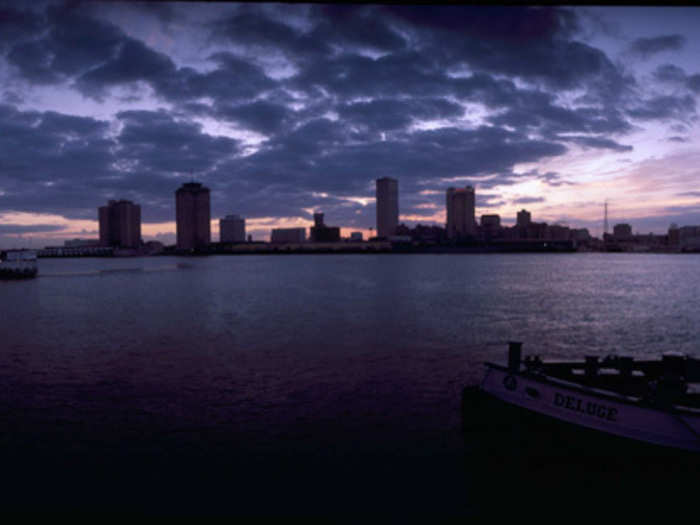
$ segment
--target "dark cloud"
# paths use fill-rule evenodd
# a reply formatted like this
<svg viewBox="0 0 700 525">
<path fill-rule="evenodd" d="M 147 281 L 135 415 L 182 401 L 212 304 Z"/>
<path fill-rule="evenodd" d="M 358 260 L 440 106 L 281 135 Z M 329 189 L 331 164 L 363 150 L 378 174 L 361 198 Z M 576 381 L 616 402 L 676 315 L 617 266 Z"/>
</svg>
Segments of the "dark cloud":
<svg viewBox="0 0 700 525">
<path fill-rule="evenodd" d="M 681 82 L 685 81 L 686 77 L 685 71 L 681 68 L 675 65 L 671 64 L 665 64 L 657 67 L 653 74 L 656 79 L 663 82 Z"/>
<path fill-rule="evenodd" d="M 585 147 L 603 149 L 608 149 L 619 152 L 633 151 L 633 146 L 620 144 L 610 139 L 602 137 L 582 136 L 567 136 L 567 137 L 561 139 L 564 140 L 576 143 Z"/>
<path fill-rule="evenodd" d="M 261 100 L 248 104 L 244 104 L 233 106 L 218 106 L 212 113 L 213 116 L 224 119 L 235 121 L 245 128 L 267 134 L 275 133 L 281 129 L 283 125 L 287 124 L 294 114 L 286 106 L 266 101 Z"/>
<path fill-rule="evenodd" d="M 512 200 L 512 204 L 528 204 L 545 202 L 547 198 L 543 197 L 522 197 Z"/>
<path fill-rule="evenodd" d="M 696 74 L 689 76 L 686 80 L 688 87 L 692 90 L 697 93 L 700 93 L 700 74 Z"/>
<path fill-rule="evenodd" d="M 123 127 L 117 139 L 119 145 L 116 155 L 126 166 L 120 171 L 133 174 L 143 173 L 170 174 L 204 175 L 218 163 L 225 160 L 238 152 L 238 141 L 223 137 L 215 137 L 202 133 L 201 126 L 195 123 L 177 121 L 164 111 L 125 111 L 117 114 L 117 118 L 122 121 Z"/>
<path fill-rule="evenodd" d="M 147 15 L 159 30 L 193 27 L 192 9 L 129 6 L 122 17 L 114 6 L 103 12 L 94 3 L 70 7 L 54 3 L 32 10 L 0 9 L 0 53 L 13 74 L 35 85 L 58 85 L 113 105 L 127 101 L 153 109 L 152 95 L 170 111 L 120 110 L 108 121 L 54 112 L 19 111 L 16 106 L 0 104 L 0 205 L 3 209 L 59 212 L 74 218 L 96 218 L 96 207 L 109 198 L 128 198 L 141 204 L 145 221 L 173 220 L 173 192 L 182 181 L 197 178 L 212 188 L 213 214 L 240 213 L 250 217 L 308 217 L 307 207 L 320 206 L 342 226 L 368 227 L 374 223 L 374 208 L 347 199 L 374 198 L 373 179 L 390 175 L 400 180 L 402 213 L 428 217 L 444 207 L 444 188 L 470 181 L 493 197 L 478 202 L 495 207 L 504 202 L 496 187 L 534 178 L 552 186 L 572 184 L 554 172 L 515 173 L 516 166 L 566 154 L 568 145 L 622 152 L 633 149 L 623 141 L 635 124 L 667 121 L 676 141 L 696 115 L 696 102 L 690 91 L 700 92 L 700 75 L 689 75 L 670 63 L 655 69 L 651 88 L 637 81 L 631 71 L 582 39 L 579 11 L 557 7 L 281 5 L 233 4 L 222 9 L 220 19 L 197 26 L 202 32 L 201 64 L 186 67 L 179 58 L 136 38 L 124 25 L 138 13 Z M 198 122 L 206 116 L 207 130 L 227 127 L 264 134 L 264 140 L 254 146 L 223 136 L 210 136 Z M 635 41 L 634 52 L 644 56 L 683 45 L 677 35 Z M 419 121 L 441 121 L 445 127 L 427 130 L 411 126 Z M 275 67 L 280 64 L 288 68 L 283 75 Z M 427 188 L 439 194 L 420 194 Z"/>
<path fill-rule="evenodd" d="M 0 225 L 0 235 L 11 234 L 41 233 L 54 232 L 60 231 L 65 229 L 65 225 L 47 224 L 24 225 L 18 224 L 4 223 Z"/>
<path fill-rule="evenodd" d="M 671 95 L 661 95 L 645 100 L 640 100 L 636 105 L 632 106 L 627 110 L 627 114 L 634 118 L 642 120 L 659 120 L 676 119 L 682 121 L 686 121 L 691 117 L 695 115 L 696 107 L 695 97 L 688 95 L 679 96 Z"/>
<path fill-rule="evenodd" d="M 364 126 L 372 130 L 388 130 L 405 129 L 415 120 L 431 120 L 460 117 L 465 113 L 461 105 L 444 99 L 434 98 L 430 99 L 411 99 L 407 100 L 387 99 L 377 99 L 367 102 L 346 103 L 338 107 L 339 117 L 346 122 L 349 126 L 354 125 Z"/>
<path fill-rule="evenodd" d="M 647 58 L 657 53 L 667 51 L 680 50 L 685 44 L 685 38 L 681 35 L 675 34 L 673 35 L 667 35 L 651 38 L 640 38 L 635 40 L 630 47 L 631 52 L 645 58 Z"/>
<path fill-rule="evenodd" d="M 77 78 L 77 86 L 83 93 L 98 94 L 110 86 L 139 81 L 156 83 L 161 77 L 174 75 L 176 67 L 170 58 L 154 51 L 141 42 L 131 39 L 125 39 L 119 46 L 114 58 L 102 65 L 94 68 Z"/>
<path fill-rule="evenodd" d="M 13 43 L 20 42 L 37 34 L 43 29 L 44 25 L 43 16 L 30 9 L 18 9 L 14 6 L 0 5 L 0 51 L 9 43 Z"/>
<path fill-rule="evenodd" d="M 683 137 L 677 136 L 672 136 L 667 139 L 669 142 L 673 142 L 682 143 L 688 142 L 688 139 Z"/>
</svg>

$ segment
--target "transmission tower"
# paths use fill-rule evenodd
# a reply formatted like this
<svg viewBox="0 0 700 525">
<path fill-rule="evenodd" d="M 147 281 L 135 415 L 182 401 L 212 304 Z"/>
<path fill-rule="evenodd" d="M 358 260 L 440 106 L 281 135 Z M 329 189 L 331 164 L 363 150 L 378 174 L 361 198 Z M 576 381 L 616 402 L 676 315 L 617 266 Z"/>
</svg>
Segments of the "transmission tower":
<svg viewBox="0 0 700 525">
<path fill-rule="evenodd" d="M 607 199 L 604 203 L 604 234 L 608 234 L 608 204 Z"/>
</svg>

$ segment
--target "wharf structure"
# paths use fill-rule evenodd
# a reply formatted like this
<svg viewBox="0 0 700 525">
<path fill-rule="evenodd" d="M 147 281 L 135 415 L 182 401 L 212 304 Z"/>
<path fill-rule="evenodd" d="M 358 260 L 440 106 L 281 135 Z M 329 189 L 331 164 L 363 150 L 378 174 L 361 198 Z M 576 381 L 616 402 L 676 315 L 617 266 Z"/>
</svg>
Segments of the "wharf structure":
<svg viewBox="0 0 700 525">
<path fill-rule="evenodd" d="M 183 250 L 190 251 L 206 249 L 211 241 L 210 190 L 199 183 L 192 182 L 184 184 L 176 190 L 176 210 L 177 250 Z"/>
</svg>

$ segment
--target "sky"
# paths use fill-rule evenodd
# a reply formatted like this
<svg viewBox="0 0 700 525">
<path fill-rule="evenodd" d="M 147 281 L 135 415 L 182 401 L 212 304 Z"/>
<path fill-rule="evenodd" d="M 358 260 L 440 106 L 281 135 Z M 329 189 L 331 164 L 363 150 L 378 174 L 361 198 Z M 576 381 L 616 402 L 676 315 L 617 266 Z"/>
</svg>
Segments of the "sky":
<svg viewBox="0 0 700 525">
<path fill-rule="evenodd" d="M 0 2 L 0 248 L 53 246 L 74 238 L 95 238 L 98 234 L 97 209 L 111 199 L 129 199 L 141 206 L 143 239 L 174 243 L 175 191 L 183 182 L 200 181 L 211 189 L 212 239 L 218 241 L 218 219 L 231 213 L 243 216 L 254 240 L 267 240 L 272 227 L 311 226 L 313 211 L 324 211 L 326 224 L 368 234 L 376 227 L 375 179 L 386 176 L 399 180 L 400 223 L 445 225 L 445 189 L 470 185 L 476 188 L 477 215 L 497 213 L 508 226 L 521 208 L 529 209 L 534 219 L 602 233 L 604 202 L 608 202 L 609 224 L 628 222 L 636 233 L 665 233 L 670 224 L 700 225 L 700 137 L 697 108 L 700 91 L 700 7 L 533 7 L 282 4 L 264 3 Z"/>
</svg>

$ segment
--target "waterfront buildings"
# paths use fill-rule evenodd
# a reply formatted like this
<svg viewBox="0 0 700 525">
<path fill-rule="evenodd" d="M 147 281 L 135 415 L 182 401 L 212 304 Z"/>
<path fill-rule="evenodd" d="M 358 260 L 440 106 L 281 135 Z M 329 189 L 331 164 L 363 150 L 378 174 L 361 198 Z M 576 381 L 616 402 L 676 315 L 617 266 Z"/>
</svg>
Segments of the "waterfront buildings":
<svg viewBox="0 0 700 525">
<path fill-rule="evenodd" d="M 98 210 L 99 224 L 99 239 L 102 246 L 125 248 L 138 248 L 141 243 L 141 211 L 140 206 L 126 200 L 110 200 L 106 206 L 102 206 Z"/>
<path fill-rule="evenodd" d="M 317 211 L 314 215 L 314 226 L 310 228 L 310 240 L 313 242 L 340 242 L 340 228 L 336 227 L 326 226 L 324 223 L 324 214 Z"/>
<path fill-rule="evenodd" d="M 399 216 L 398 187 L 398 180 L 391 178 L 385 177 L 376 180 L 376 216 L 377 236 L 381 238 L 386 238 L 395 235 L 398 224 Z"/>
<path fill-rule="evenodd" d="M 306 228 L 278 228 L 276 229 L 272 229 L 271 234 L 271 243 L 302 243 L 306 241 Z"/>
<path fill-rule="evenodd" d="M 447 233 L 448 239 L 456 239 L 475 236 L 476 232 L 475 207 L 475 192 L 473 187 L 469 186 L 463 188 L 457 188 L 451 187 L 447 189 L 446 199 L 447 217 Z"/>
<path fill-rule="evenodd" d="M 628 240 L 632 238 L 632 230 L 631 225 L 624 223 L 614 225 L 613 230 L 613 237 L 617 240 Z"/>
<path fill-rule="evenodd" d="M 176 192 L 176 216 L 177 250 L 190 250 L 206 248 L 210 243 L 211 237 L 210 228 L 210 190 L 199 183 L 191 182 L 182 185 Z"/>
<path fill-rule="evenodd" d="M 240 217 L 239 215 L 228 215 L 219 221 L 220 229 L 220 242 L 225 243 L 230 243 L 245 242 L 245 219 Z"/>
<path fill-rule="evenodd" d="M 521 228 L 525 228 L 531 224 L 531 214 L 527 210 L 523 209 L 517 213 L 517 220 L 516 225 Z"/>
</svg>

